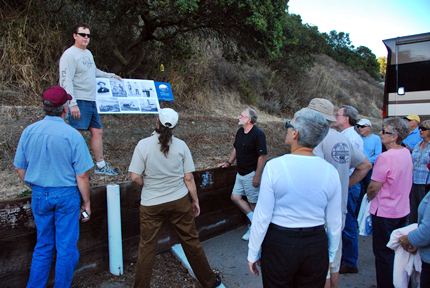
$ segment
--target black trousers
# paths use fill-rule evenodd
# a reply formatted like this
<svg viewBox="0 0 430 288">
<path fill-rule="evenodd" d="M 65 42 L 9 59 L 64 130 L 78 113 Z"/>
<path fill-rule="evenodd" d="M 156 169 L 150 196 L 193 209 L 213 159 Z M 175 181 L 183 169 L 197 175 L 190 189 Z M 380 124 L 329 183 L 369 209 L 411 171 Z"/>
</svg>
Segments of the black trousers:
<svg viewBox="0 0 430 288">
<path fill-rule="evenodd" d="M 270 225 L 262 245 L 261 266 L 262 272 L 263 286 L 273 288 L 279 287 L 286 288 L 290 287 L 311 288 L 324 287 L 329 264 L 328 251 L 328 240 L 323 226 L 308 228 L 284 228 L 270 223 Z"/>
<path fill-rule="evenodd" d="M 422 269 L 420 279 L 420 287 L 424 288 L 426 287 L 430 287 L 430 263 L 427 263 L 423 261 L 422 264 Z"/>
<path fill-rule="evenodd" d="M 427 193 L 426 186 L 428 185 L 422 184 L 413 184 L 411 190 L 409 197 L 410 201 L 410 208 L 409 223 L 417 223 L 418 217 L 418 207 L 420 203 Z"/>
<path fill-rule="evenodd" d="M 390 238 L 392 231 L 405 226 L 407 222 L 407 216 L 400 218 L 389 218 L 379 217 L 372 214 L 373 240 L 373 250 L 375 258 L 375 262 L 377 283 L 377 288 L 389 288 L 393 287 L 393 273 L 394 255 L 394 251 L 386 246 Z"/>
</svg>

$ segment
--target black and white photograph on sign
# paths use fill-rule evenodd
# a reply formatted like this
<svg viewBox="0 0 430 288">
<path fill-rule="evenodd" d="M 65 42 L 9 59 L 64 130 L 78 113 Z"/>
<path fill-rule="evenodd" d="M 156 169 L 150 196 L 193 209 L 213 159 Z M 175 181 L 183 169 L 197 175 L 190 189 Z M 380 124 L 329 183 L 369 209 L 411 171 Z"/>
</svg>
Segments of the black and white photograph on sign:
<svg viewBox="0 0 430 288">
<path fill-rule="evenodd" d="M 130 97 L 142 97 L 143 94 L 140 88 L 140 85 L 138 80 L 133 80 L 135 81 L 130 80 L 126 80 L 125 79 L 124 84 L 126 88 L 127 96 Z"/>
<path fill-rule="evenodd" d="M 143 94 L 143 97 L 152 98 L 157 97 L 154 81 L 146 80 L 143 80 L 139 81 L 141 85 L 141 90 Z"/>
<path fill-rule="evenodd" d="M 125 90 L 123 81 L 118 80 L 114 79 L 110 79 L 110 82 L 112 90 L 112 96 L 115 97 L 127 97 L 127 94 Z"/>
<path fill-rule="evenodd" d="M 103 99 L 102 103 L 101 101 L 97 102 L 98 112 L 101 113 L 109 113 L 120 112 L 120 106 L 118 100 L 114 98 L 110 98 L 106 99 Z"/>
<path fill-rule="evenodd" d="M 139 103 L 137 99 L 119 99 L 120 107 L 121 111 L 124 112 L 132 113 L 135 112 L 140 112 L 140 110 Z"/>
<path fill-rule="evenodd" d="M 109 80 L 104 78 L 105 79 L 97 79 L 96 85 L 97 97 L 99 98 L 104 97 L 102 98 L 108 97 L 112 97 Z"/>
<path fill-rule="evenodd" d="M 95 86 L 96 84 L 96 100 L 98 112 L 101 114 L 135 114 L 139 113 L 146 114 L 153 114 L 158 113 L 159 109 L 158 93 L 153 80 L 131 79 L 125 79 L 119 80 L 112 78 L 100 78 L 102 77 L 96 79 Z"/>
<path fill-rule="evenodd" d="M 106 81 L 98 81 L 97 84 L 97 93 L 101 93 L 101 94 L 110 92 L 110 90 L 107 86 L 107 85 Z"/>
<path fill-rule="evenodd" d="M 143 99 L 139 99 L 140 103 L 140 107 L 142 112 L 153 113 L 157 113 L 158 111 L 158 99 L 156 98 L 147 98 Z"/>
</svg>

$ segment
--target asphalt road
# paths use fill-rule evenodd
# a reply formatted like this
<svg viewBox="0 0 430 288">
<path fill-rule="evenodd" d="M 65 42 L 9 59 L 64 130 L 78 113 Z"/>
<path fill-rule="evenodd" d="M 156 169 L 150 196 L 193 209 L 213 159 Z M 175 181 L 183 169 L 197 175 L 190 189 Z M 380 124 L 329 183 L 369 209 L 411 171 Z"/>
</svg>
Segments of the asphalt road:
<svg viewBox="0 0 430 288">
<path fill-rule="evenodd" d="M 262 287 L 262 283 L 261 276 L 257 277 L 249 273 L 246 259 L 248 242 L 241 240 L 241 237 L 248 227 L 244 226 L 203 242 L 204 249 L 212 267 L 222 272 L 223 280 L 223 284 L 228 288 L 244 287 L 249 288 L 257 288 Z M 359 273 L 355 274 L 345 274 L 340 276 L 340 287 L 353 288 L 365 288 L 376 287 L 376 281 L 374 259 L 372 249 L 372 237 L 360 237 L 359 242 Z"/>
</svg>

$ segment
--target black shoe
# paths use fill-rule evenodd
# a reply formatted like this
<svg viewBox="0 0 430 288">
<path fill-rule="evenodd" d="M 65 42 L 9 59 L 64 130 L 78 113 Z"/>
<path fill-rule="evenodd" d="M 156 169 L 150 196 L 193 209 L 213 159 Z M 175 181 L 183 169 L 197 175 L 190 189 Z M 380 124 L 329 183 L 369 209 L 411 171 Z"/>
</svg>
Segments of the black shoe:
<svg viewBox="0 0 430 288">
<path fill-rule="evenodd" d="M 222 282 L 221 278 L 219 274 L 216 274 L 216 280 L 215 285 L 214 287 L 216 288 L 222 284 Z"/>
<path fill-rule="evenodd" d="M 350 274 L 358 273 L 358 268 L 356 267 L 346 265 L 342 264 L 339 271 L 340 274 L 345 274 L 352 273 Z"/>
</svg>

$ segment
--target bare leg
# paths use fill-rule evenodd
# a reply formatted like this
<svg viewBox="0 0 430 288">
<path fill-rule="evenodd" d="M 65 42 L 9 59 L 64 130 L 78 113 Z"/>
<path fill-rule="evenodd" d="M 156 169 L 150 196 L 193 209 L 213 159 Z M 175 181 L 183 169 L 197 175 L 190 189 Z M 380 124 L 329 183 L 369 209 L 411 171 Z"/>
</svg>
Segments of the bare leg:
<svg viewBox="0 0 430 288">
<path fill-rule="evenodd" d="M 338 288 L 339 286 L 339 272 L 334 272 L 336 273 L 331 273 L 330 278 L 331 276 L 330 280 L 331 284 L 331 288 Z"/>
<path fill-rule="evenodd" d="M 102 140 L 103 133 L 103 129 L 90 127 L 91 136 L 90 145 L 96 161 L 98 162 L 104 160 L 103 153 L 103 138 Z"/>
<path fill-rule="evenodd" d="M 255 206 L 255 203 L 253 208 L 250 206 L 254 204 L 249 204 L 247 201 L 243 200 L 241 195 L 236 195 L 232 194 L 231 196 L 231 200 L 235 203 L 244 214 L 247 214 L 252 211 Z"/>
</svg>

